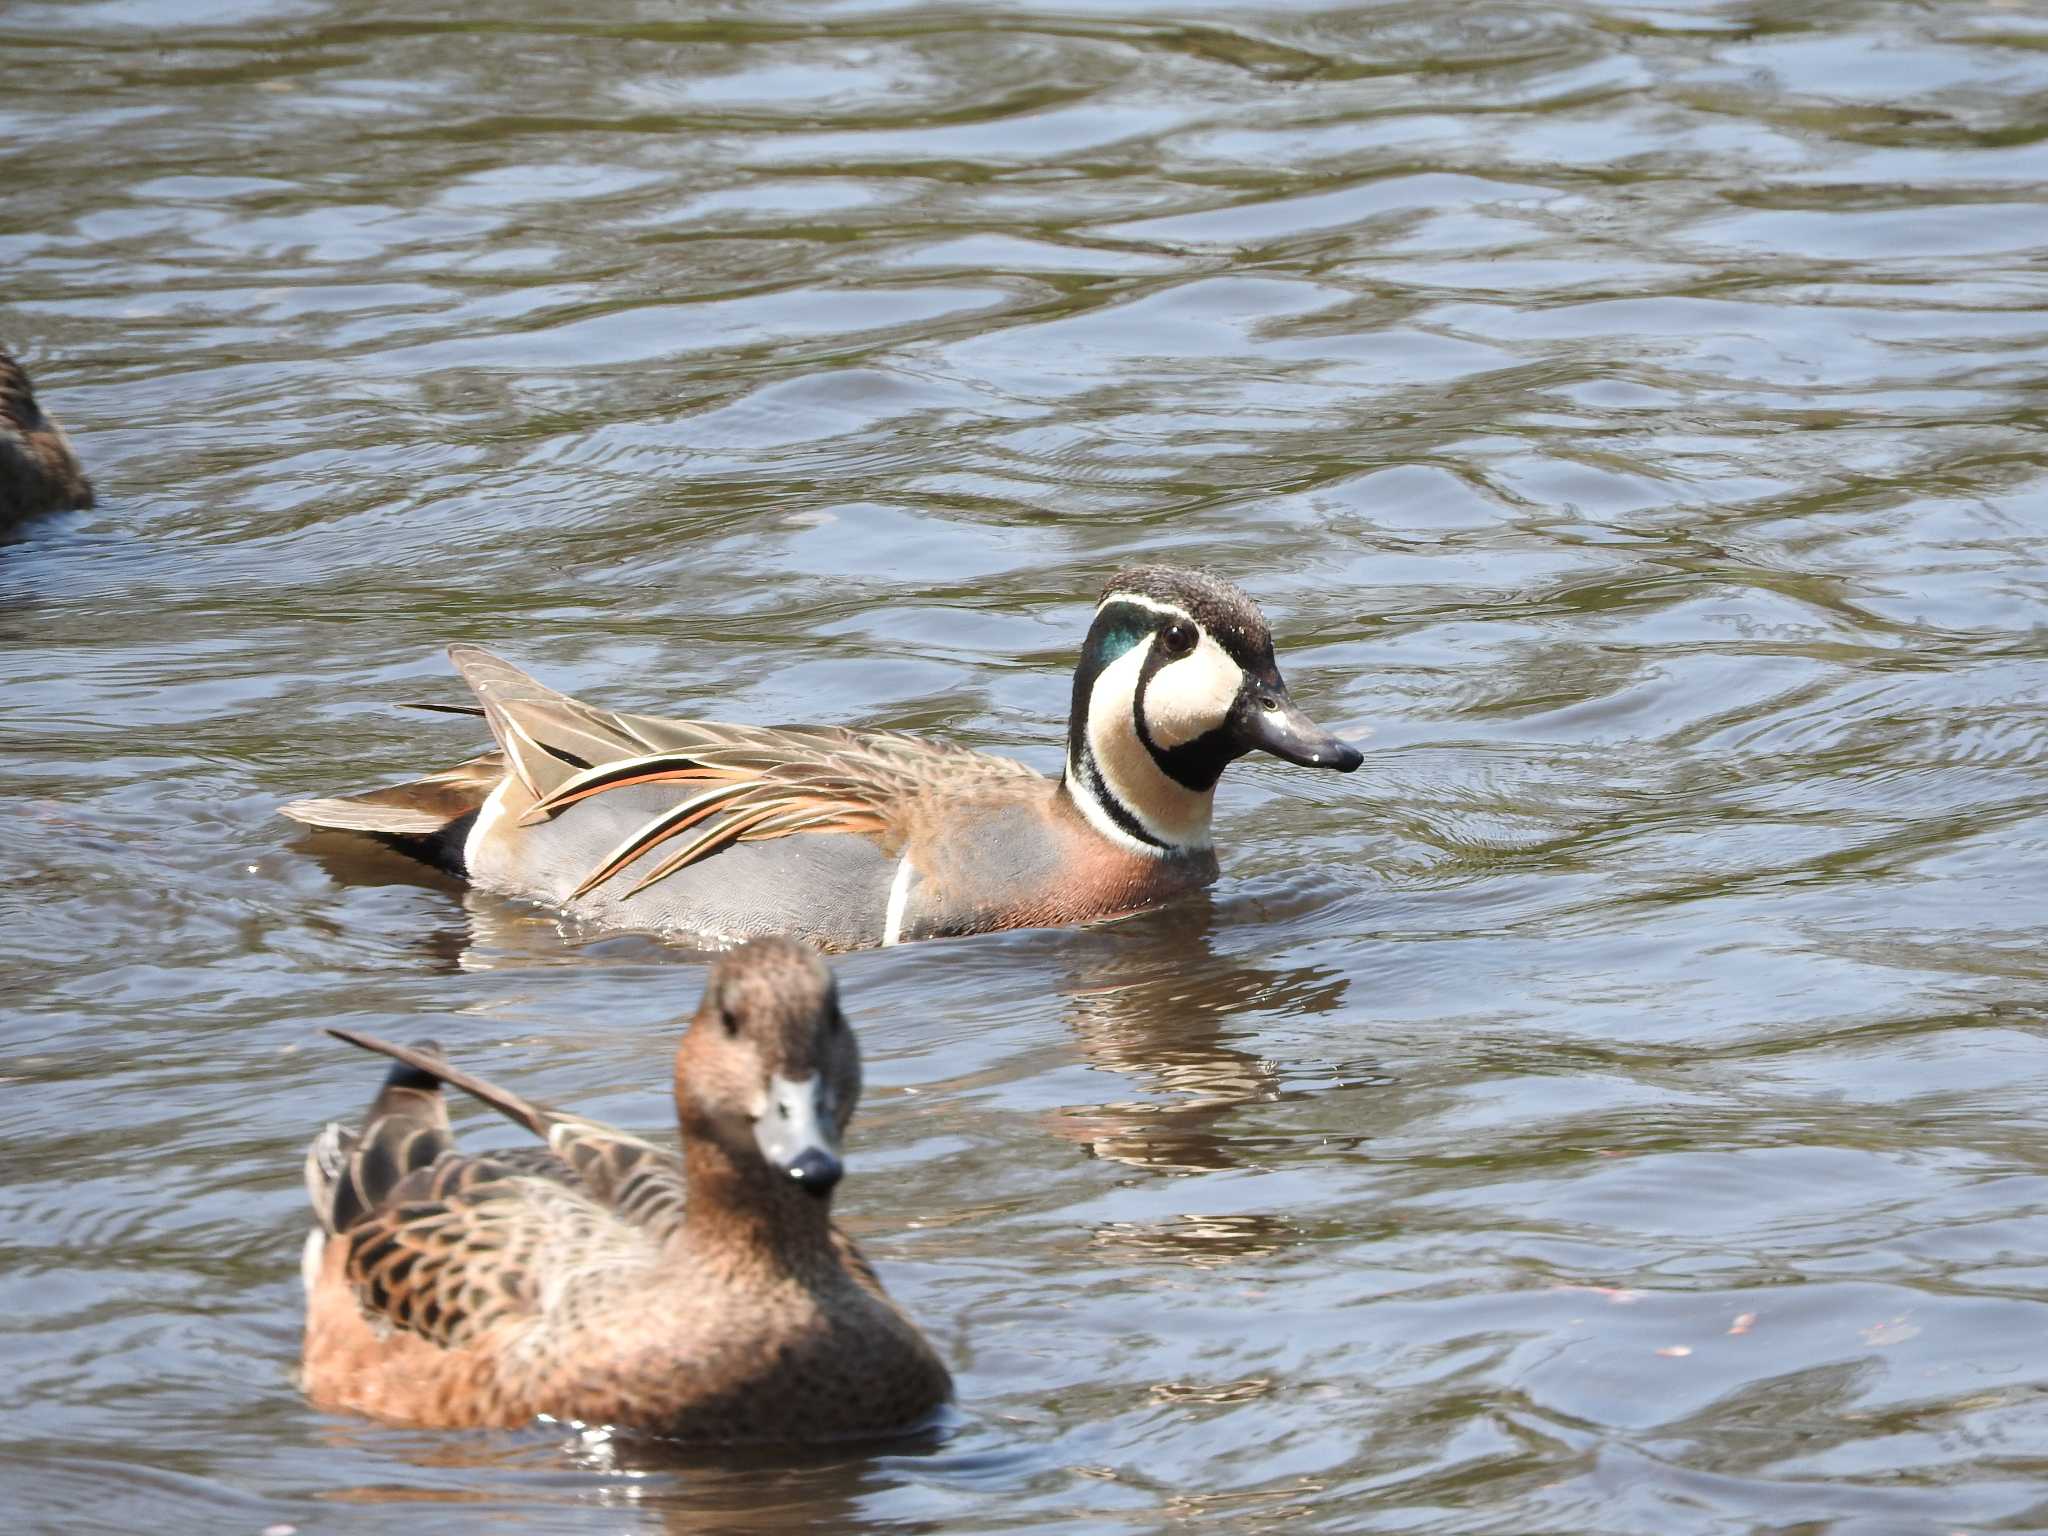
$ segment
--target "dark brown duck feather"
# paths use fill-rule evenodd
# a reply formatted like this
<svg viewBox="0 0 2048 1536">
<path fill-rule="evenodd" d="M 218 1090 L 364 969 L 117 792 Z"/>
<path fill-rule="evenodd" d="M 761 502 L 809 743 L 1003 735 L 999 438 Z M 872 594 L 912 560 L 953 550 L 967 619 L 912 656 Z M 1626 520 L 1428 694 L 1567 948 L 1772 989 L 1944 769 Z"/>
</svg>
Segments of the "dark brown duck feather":
<svg viewBox="0 0 2048 1536">
<path fill-rule="evenodd" d="M 60 426 L 41 409 L 25 369 L 5 351 L 0 351 L 0 529 L 28 516 L 58 510 L 91 508 L 95 501 L 93 489 Z"/>
</svg>

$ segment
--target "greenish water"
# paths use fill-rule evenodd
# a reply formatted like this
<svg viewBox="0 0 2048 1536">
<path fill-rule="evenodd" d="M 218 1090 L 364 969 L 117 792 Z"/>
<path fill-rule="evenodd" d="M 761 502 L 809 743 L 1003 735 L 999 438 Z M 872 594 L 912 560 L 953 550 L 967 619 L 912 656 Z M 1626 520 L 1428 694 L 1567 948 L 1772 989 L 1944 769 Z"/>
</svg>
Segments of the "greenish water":
<svg viewBox="0 0 2048 1536">
<path fill-rule="evenodd" d="M 0 550 L 0 974 L 0 1349 L 17 1413 L 0 1461 L 0 1508 L 19 1529 L 733 1531 L 1985 1532 L 2048 1525 L 2048 630 L 2048 464 L 2040 402 L 2048 324 L 2048 12 L 2033 4 L 1586 4 L 797 6 L 388 9 L 300 0 L 241 9 L 108 0 L 0 10 L 0 340 L 22 351 L 100 484 L 100 509 L 41 522 Z M 928 1442 L 789 1460 L 672 1456 L 551 1434 L 407 1434 L 312 1413 L 295 1393 L 302 1146 L 377 1076 L 319 1023 L 439 1038 L 487 1073 L 631 1127 L 663 1127 L 665 1060 L 702 968 L 647 938 L 586 936 L 276 820 L 276 803 L 448 762 L 474 735 L 394 702 L 458 696 L 438 647 L 478 639 L 595 700 L 733 719 L 898 725 L 1056 765 L 1073 650 L 1106 572 L 1138 555 L 1211 562 L 1266 601 L 1294 693 L 1325 725 L 1373 736 L 1348 780 L 1253 764 L 1225 779 L 1213 897 L 1123 926 L 905 947 L 840 966 L 870 1077 L 841 1210 L 958 1374 L 960 1412 Z"/>
</svg>

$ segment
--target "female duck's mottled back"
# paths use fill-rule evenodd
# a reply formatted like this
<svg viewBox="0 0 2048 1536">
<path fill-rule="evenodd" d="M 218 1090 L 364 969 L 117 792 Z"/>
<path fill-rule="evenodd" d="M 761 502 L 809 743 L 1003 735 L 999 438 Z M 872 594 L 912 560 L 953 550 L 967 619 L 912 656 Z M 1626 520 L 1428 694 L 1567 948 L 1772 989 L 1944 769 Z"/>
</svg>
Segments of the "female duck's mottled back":
<svg viewBox="0 0 2048 1536">
<path fill-rule="evenodd" d="M 1054 781 L 1010 760 L 899 734 L 824 727 L 758 728 L 603 711 L 559 693 L 473 645 L 450 649 L 501 749 L 404 786 L 286 805 L 284 814 L 311 825 L 380 834 L 499 892 L 548 901 L 602 925 L 687 932 L 721 941 L 785 930 L 834 950 L 1016 927 L 1065 925 L 1128 914 L 1205 884 L 1218 874 L 1210 833 L 1215 784 L 1230 761 L 1259 748 L 1296 764 L 1350 772 L 1361 754 L 1315 726 L 1289 699 L 1261 610 L 1233 584 L 1202 572 L 1138 565 L 1112 579 L 1096 608 L 1075 673 L 1064 774 Z"/>
<path fill-rule="evenodd" d="M 316 1405 L 414 1426 L 515 1427 L 541 1414 L 697 1441 L 800 1441 L 893 1433 L 916 1426 L 951 1396 L 949 1373 L 828 1214 L 844 1130 L 860 1093 L 859 1056 L 828 968 L 798 943 L 760 940 L 720 959 L 676 1056 L 674 1088 L 683 1155 L 576 1116 L 547 1109 L 450 1066 L 435 1047 L 406 1048 L 336 1029 L 333 1034 L 398 1061 L 358 1133 L 331 1124 L 312 1144 L 305 1172 L 319 1226 L 308 1237 L 303 1268 L 308 1297 L 303 1386 Z M 456 1151 L 439 1088 L 445 1082 L 476 1096 L 543 1138 L 545 1146 L 472 1155 Z"/>
<path fill-rule="evenodd" d="M 95 495 L 60 426 L 41 411 L 25 370 L 13 357 L 0 350 L 0 530 L 27 516 L 55 510 L 91 508 Z"/>
</svg>

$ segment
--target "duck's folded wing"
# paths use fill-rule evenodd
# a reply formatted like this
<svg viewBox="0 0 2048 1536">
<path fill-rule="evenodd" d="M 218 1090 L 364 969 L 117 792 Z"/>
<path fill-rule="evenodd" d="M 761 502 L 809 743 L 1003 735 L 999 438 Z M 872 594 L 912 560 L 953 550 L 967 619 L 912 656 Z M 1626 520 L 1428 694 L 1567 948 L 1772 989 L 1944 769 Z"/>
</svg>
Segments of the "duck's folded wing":
<svg viewBox="0 0 2048 1536">
<path fill-rule="evenodd" d="M 740 841 L 758 841 L 804 833 L 841 833 L 887 838 L 898 831 L 903 808 L 931 786 L 1039 777 L 1022 763 L 896 733 L 812 727 L 761 728 L 599 711 L 545 688 L 474 648 L 456 648 L 457 660 L 484 705 L 499 740 L 534 801 L 520 824 L 548 820 L 590 796 L 630 787 L 669 783 L 689 790 L 677 804 L 651 818 L 598 859 L 571 894 L 579 897 L 663 844 L 692 833 L 685 845 L 636 882 L 634 892 Z"/>
<path fill-rule="evenodd" d="M 566 1182 L 524 1174 L 493 1158 L 452 1153 L 401 1181 L 388 1203 L 362 1217 L 342 1238 L 348 1245 L 345 1271 L 359 1303 L 369 1317 L 450 1348 L 461 1348 L 502 1325 L 537 1319 L 570 1300 L 574 1287 L 564 1283 L 579 1273 L 619 1280 L 658 1263 L 659 1242 Z"/>
<path fill-rule="evenodd" d="M 597 860 L 570 896 L 580 896 L 670 840 L 695 833 L 683 847 L 637 881 L 635 892 L 732 844 L 813 832 L 889 837 L 904 804 L 935 784 L 1038 777 L 1033 769 L 1010 760 L 896 733 L 813 727 L 760 728 L 599 710 L 550 688 L 479 647 L 458 644 L 449 654 L 473 690 L 513 771 L 534 800 L 521 823 L 547 820 L 589 796 L 632 786 L 673 783 L 691 790 L 679 803 L 649 820 Z"/>
<path fill-rule="evenodd" d="M 541 1105 L 449 1063 L 441 1055 L 340 1028 L 330 1028 L 327 1032 L 470 1094 L 528 1129 L 546 1143 L 546 1152 L 570 1179 L 572 1191 L 658 1242 L 681 1222 L 685 1185 L 681 1160 L 674 1151 L 599 1122 Z M 499 1154 L 496 1165 L 506 1173 L 533 1168 L 524 1153 Z M 482 1164 L 489 1158 L 469 1159 Z"/>
<path fill-rule="evenodd" d="M 702 788 L 677 808 L 655 819 L 601 859 L 573 894 L 582 894 L 658 844 L 706 823 L 700 836 L 642 885 L 743 837 L 757 839 L 807 830 L 879 833 L 886 830 L 885 800 L 855 772 L 831 771 L 830 754 L 859 748 L 854 733 L 834 730 L 765 730 L 602 711 L 548 687 L 502 659 L 473 645 L 455 645 L 448 654 L 474 693 L 512 771 L 536 805 L 523 821 L 544 820 L 591 794 L 638 783 L 693 783 Z"/>
<path fill-rule="evenodd" d="M 594 863 L 571 893 L 572 900 L 608 880 L 658 846 L 693 833 L 683 847 L 635 882 L 630 895 L 739 841 L 757 841 L 807 832 L 889 836 L 901 790 L 855 752 L 844 748 L 826 757 L 815 744 L 782 741 L 706 744 L 626 758 L 574 774 L 526 813 L 523 824 L 548 819 L 584 798 L 629 786 L 672 783 L 691 790 L 680 802 L 644 822 Z"/>
</svg>

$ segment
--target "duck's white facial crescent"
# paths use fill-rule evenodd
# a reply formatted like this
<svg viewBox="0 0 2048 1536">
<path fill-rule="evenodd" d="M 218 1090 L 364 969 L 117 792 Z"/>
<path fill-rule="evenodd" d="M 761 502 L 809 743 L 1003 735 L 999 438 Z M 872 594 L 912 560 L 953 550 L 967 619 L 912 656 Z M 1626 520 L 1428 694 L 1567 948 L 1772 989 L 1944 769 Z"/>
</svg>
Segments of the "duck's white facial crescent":
<svg viewBox="0 0 2048 1536">
<path fill-rule="evenodd" d="M 1159 748 L 1170 751 L 1224 725 L 1244 682 L 1244 673 L 1236 661 L 1182 607 L 1133 594 L 1112 594 L 1103 601 L 1126 603 L 1193 626 L 1199 642 L 1186 656 L 1166 661 L 1149 679 L 1141 701 L 1136 698 L 1137 676 L 1148 653 L 1159 651 L 1164 641 L 1155 630 L 1145 647 L 1136 647 L 1109 670 L 1125 674 L 1117 679 L 1122 704 L 1135 716 L 1140 710 L 1146 732 Z"/>
<path fill-rule="evenodd" d="M 1198 630 L 1199 642 L 1187 656 L 1167 662 L 1150 678 L 1140 702 L 1146 731 L 1159 747 L 1169 750 L 1196 739 L 1224 725 L 1243 685 L 1244 671 L 1211 636 Z M 1156 649 L 1162 642 L 1155 636 L 1152 644 Z"/>
</svg>

